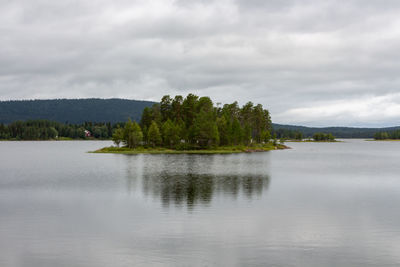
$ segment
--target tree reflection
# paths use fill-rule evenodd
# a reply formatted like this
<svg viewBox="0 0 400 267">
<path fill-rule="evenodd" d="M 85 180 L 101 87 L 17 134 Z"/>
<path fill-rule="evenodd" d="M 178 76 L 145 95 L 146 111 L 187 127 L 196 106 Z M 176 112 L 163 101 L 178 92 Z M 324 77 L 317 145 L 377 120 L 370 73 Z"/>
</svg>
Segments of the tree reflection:
<svg viewBox="0 0 400 267">
<path fill-rule="evenodd" d="M 128 178 L 127 185 L 129 192 L 134 188 L 141 190 L 145 195 L 159 199 L 165 208 L 171 205 L 180 206 L 187 206 L 189 209 L 199 205 L 208 205 L 213 199 L 218 197 L 235 199 L 239 197 L 244 197 L 250 199 L 261 196 L 263 192 L 268 189 L 270 182 L 270 178 L 266 171 L 268 164 L 264 158 L 250 158 L 247 156 L 240 157 L 236 156 L 217 156 L 213 157 L 201 156 L 179 155 L 165 156 L 152 156 L 146 155 L 141 157 L 130 157 L 127 166 L 127 172 Z"/>
<path fill-rule="evenodd" d="M 145 194 L 160 198 L 164 206 L 168 206 L 172 204 L 179 206 L 187 205 L 189 208 L 201 204 L 208 204 L 212 199 L 214 195 L 230 196 L 236 198 L 241 194 L 249 198 L 251 198 L 256 195 L 260 196 L 264 190 L 268 188 L 270 180 L 268 175 L 260 175 L 256 176 L 250 175 L 219 175 L 199 174 L 189 173 L 185 174 L 169 173 L 164 172 L 158 175 L 153 175 L 147 174 L 143 176 L 143 190 Z"/>
</svg>

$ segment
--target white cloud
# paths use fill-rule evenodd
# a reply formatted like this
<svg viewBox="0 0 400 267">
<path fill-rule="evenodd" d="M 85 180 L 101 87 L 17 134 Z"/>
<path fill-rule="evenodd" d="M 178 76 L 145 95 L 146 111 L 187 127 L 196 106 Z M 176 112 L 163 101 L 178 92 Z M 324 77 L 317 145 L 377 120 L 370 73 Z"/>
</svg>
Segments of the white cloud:
<svg viewBox="0 0 400 267">
<path fill-rule="evenodd" d="M 334 101 L 327 101 L 308 107 L 290 109 L 280 114 L 279 117 L 282 121 L 287 121 L 290 123 L 302 122 L 305 124 L 311 123 L 318 124 L 318 126 L 339 125 L 352 126 L 350 125 L 360 126 L 362 125 L 358 125 L 360 121 L 365 122 L 370 126 L 383 126 L 400 117 L 400 93 L 399 93 L 382 96 L 367 96 L 357 99 L 346 99 Z"/>
</svg>

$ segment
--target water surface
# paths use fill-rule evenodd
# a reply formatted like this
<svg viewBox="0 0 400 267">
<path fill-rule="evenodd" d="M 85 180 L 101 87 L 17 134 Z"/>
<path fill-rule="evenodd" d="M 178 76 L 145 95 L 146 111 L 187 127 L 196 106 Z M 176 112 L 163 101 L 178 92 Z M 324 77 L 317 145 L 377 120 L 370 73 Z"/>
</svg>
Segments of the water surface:
<svg viewBox="0 0 400 267">
<path fill-rule="evenodd" d="M 288 143 L 294 149 L 261 153 L 222 155 L 129 155 L 84 153 L 110 144 L 110 142 L 92 141 L 40 142 L 0 142 L 0 266 L 229 266 L 400 266 L 400 214 L 397 206 L 400 200 L 400 142 L 367 142 L 360 140 L 351 140 L 341 143 Z"/>
</svg>

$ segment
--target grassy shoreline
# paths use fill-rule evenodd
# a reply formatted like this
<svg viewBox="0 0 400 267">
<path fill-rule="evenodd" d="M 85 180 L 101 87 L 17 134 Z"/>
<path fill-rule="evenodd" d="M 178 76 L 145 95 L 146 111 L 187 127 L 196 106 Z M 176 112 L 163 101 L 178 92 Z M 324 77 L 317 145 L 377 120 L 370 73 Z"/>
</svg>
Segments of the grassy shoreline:
<svg viewBox="0 0 400 267">
<path fill-rule="evenodd" d="M 119 148 L 114 146 L 101 148 L 95 151 L 91 151 L 88 153 L 101 153 L 124 154 L 224 154 L 243 153 L 262 152 L 274 150 L 289 149 L 287 146 L 279 144 L 275 146 L 271 144 L 271 145 L 258 146 L 250 147 L 243 146 L 231 147 L 218 147 L 214 149 L 187 150 L 177 150 L 165 148 L 158 147 L 154 148 L 146 148 L 140 147 L 135 149 L 131 149 L 124 147 Z"/>
<path fill-rule="evenodd" d="M 322 143 L 329 143 L 342 142 L 344 141 L 334 140 L 323 140 L 319 141 L 311 140 L 305 139 L 307 140 L 285 140 L 285 142 L 296 142 L 300 143 L 305 142 Z"/>
</svg>

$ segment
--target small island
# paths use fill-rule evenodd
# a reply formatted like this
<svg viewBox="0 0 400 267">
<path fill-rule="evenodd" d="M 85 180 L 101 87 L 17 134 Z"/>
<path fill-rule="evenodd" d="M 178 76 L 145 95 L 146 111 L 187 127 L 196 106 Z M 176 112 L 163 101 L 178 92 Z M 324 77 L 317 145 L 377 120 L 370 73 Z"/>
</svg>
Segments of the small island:
<svg viewBox="0 0 400 267">
<path fill-rule="evenodd" d="M 309 135 L 308 137 L 304 137 L 303 133 L 300 131 L 294 130 L 280 129 L 276 131 L 275 130 L 273 135 L 282 140 L 284 140 L 280 142 L 283 143 L 283 141 L 290 142 L 340 142 L 335 139 L 335 136 L 331 133 L 317 132 L 312 135 L 313 136 Z"/>
<path fill-rule="evenodd" d="M 395 131 L 385 132 L 378 132 L 374 134 L 374 141 L 400 141 L 400 130 L 393 130 Z"/>
<path fill-rule="evenodd" d="M 269 111 L 263 108 L 262 104 L 254 105 L 251 101 L 240 108 L 237 102 L 226 104 L 221 107 L 219 103 L 215 106 L 209 97 L 199 97 L 190 93 L 186 98 L 178 95 L 173 98 L 167 95 L 162 98 L 160 103 L 156 103 L 151 107 L 144 108 L 140 123 L 129 120 L 124 126 L 115 130 L 111 138 L 116 146 L 106 147 L 92 152 L 105 153 L 138 154 L 142 153 L 157 154 L 179 154 L 183 153 L 194 154 L 204 154 L 258 152 L 289 148 L 282 143 L 278 143 L 276 138 L 271 138 L 272 125 Z"/>
<path fill-rule="evenodd" d="M 312 138 L 313 139 L 308 141 L 315 142 L 338 142 L 335 138 L 331 133 L 315 133 Z"/>
</svg>

